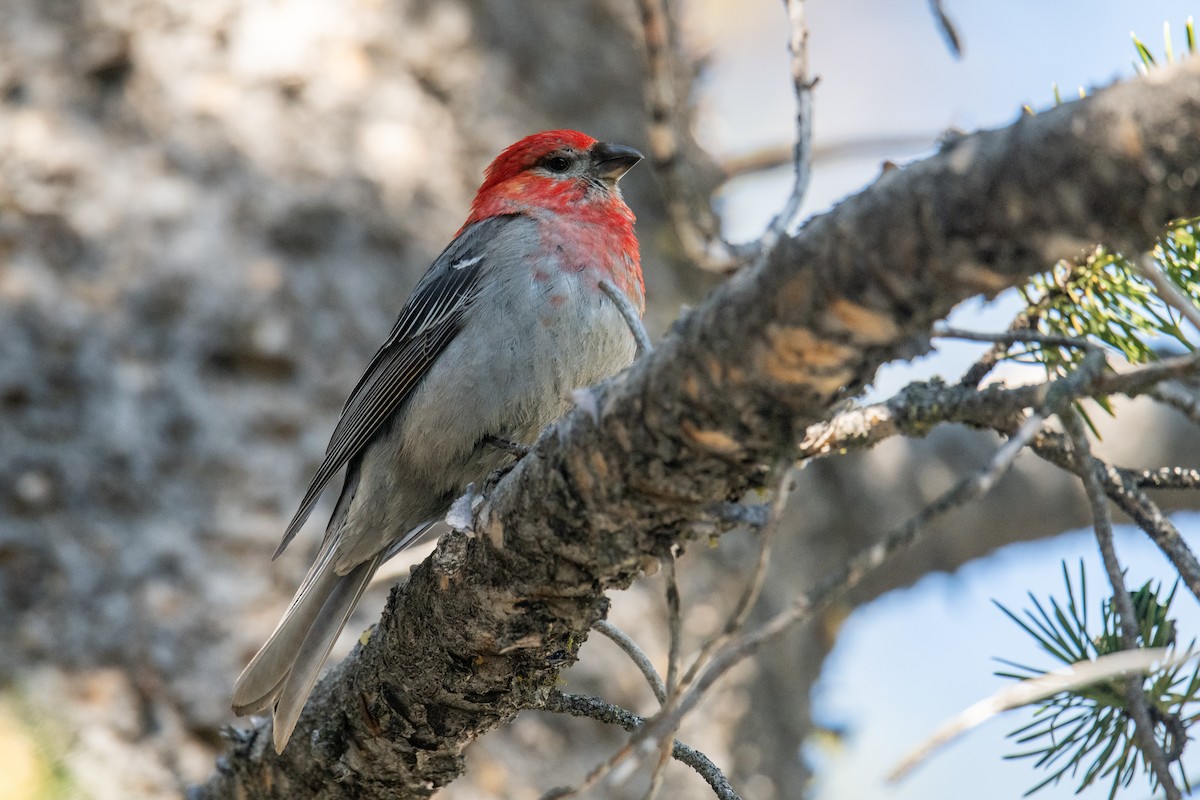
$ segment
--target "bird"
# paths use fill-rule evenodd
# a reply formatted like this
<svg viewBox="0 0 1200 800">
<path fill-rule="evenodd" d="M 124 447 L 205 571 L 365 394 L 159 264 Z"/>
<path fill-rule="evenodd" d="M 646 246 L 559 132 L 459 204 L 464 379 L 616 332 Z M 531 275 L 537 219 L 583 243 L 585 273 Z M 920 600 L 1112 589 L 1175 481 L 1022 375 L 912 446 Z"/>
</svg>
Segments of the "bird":
<svg viewBox="0 0 1200 800">
<path fill-rule="evenodd" d="M 347 398 L 324 455 L 274 555 L 277 559 L 309 518 L 320 496 L 344 467 L 343 484 L 317 555 L 277 627 L 236 680 L 232 705 L 239 716 L 272 710 L 274 749 L 282 754 L 333 645 L 378 567 L 443 519 L 454 500 L 515 458 L 508 444 L 532 445 L 542 429 L 568 410 L 572 391 L 601 381 L 628 366 L 635 357 L 635 337 L 607 288 L 615 287 L 639 316 L 645 311 L 644 286 L 634 218 L 617 183 L 643 156 L 633 147 L 600 141 L 574 130 L 552 130 L 527 136 L 501 152 L 487 167 L 464 224 L 416 285 L 390 332 Z"/>
</svg>

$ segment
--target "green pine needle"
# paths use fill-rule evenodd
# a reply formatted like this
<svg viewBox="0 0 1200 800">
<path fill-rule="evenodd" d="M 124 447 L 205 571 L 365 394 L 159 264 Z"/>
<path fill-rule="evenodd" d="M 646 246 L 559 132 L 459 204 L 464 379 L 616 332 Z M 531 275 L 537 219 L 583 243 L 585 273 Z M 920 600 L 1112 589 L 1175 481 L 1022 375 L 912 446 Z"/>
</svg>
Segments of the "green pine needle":
<svg viewBox="0 0 1200 800">
<path fill-rule="evenodd" d="M 1035 768 L 1049 773 L 1026 793 L 1026 797 L 1065 778 L 1078 782 L 1077 792 L 1097 783 L 1110 782 L 1109 799 L 1131 784 L 1140 773 L 1148 776 L 1153 787 L 1157 781 L 1134 735 L 1134 725 L 1126 709 L 1126 679 L 1114 679 L 1059 694 L 1033 705 L 1032 720 L 1008 735 L 1020 749 L 1004 757 L 1008 759 L 1034 759 Z M 1119 619 L 1111 598 L 1101 602 L 1099 631 L 1093 632 L 1089 625 L 1086 575 L 1081 561 L 1076 584 L 1063 561 L 1065 601 L 1052 597 L 1042 601 L 1030 594 L 1031 607 L 1018 614 L 997 602 L 997 607 L 1031 637 L 1055 663 L 1048 670 L 999 659 L 1008 669 L 995 674 L 1019 681 L 1043 675 L 1050 670 L 1122 650 Z M 1200 713 L 1185 714 L 1200 701 L 1200 664 L 1187 673 L 1183 663 L 1143 678 L 1143 688 L 1155 725 L 1155 736 L 1183 785 L 1191 790 L 1180 761 L 1190 728 Z M 1176 646 L 1176 626 L 1169 612 L 1179 581 L 1164 596 L 1162 584 L 1147 583 L 1131 594 L 1139 632 L 1138 646 L 1146 649 Z"/>
<path fill-rule="evenodd" d="M 1160 299 L 1155 291 L 1129 260 L 1100 246 L 1082 260 L 1060 262 L 1047 273 L 1035 277 L 1019 290 L 1026 304 L 1019 321 L 1025 327 L 1042 334 L 1082 339 L 1105 348 L 1111 356 L 1135 365 L 1157 360 L 1163 349 L 1195 350 L 1195 331 L 1186 326 L 1180 314 Z M 1165 274 L 1187 296 L 1200 303 L 1200 218 L 1177 221 L 1157 243 L 1152 254 Z M 1083 349 L 1027 342 L 1010 345 L 1006 357 L 1016 362 L 1041 364 L 1052 377 L 1063 377 L 1078 367 L 1085 355 Z M 1113 409 L 1106 397 L 1096 397 L 1095 402 L 1110 415 Z M 1079 404 L 1085 420 L 1095 434 L 1095 427 Z"/>
<path fill-rule="evenodd" d="M 1152 54 L 1142 41 L 1135 34 L 1131 32 L 1131 37 L 1141 63 L 1141 70 L 1144 71 L 1154 66 L 1156 62 Z"/>
</svg>

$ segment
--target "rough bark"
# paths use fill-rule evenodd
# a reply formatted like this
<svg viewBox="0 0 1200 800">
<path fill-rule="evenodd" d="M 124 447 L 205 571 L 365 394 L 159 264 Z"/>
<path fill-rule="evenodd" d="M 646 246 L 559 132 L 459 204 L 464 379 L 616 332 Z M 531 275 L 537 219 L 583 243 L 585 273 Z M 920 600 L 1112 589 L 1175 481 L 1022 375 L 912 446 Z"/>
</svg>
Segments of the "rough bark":
<svg viewBox="0 0 1200 800">
<path fill-rule="evenodd" d="M 876 184 L 780 243 L 762 263 L 737 275 L 681 321 L 653 354 L 595 392 L 595 413 L 579 408 L 561 421 L 497 488 L 481 511 L 476 538 L 453 538 L 391 595 L 383 620 L 366 643 L 322 682 L 285 753 L 277 758 L 255 733 L 238 742 L 199 797 L 337 796 L 424 797 L 462 772 L 462 746 L 523 709 L 536 708 L 606 607 L 605 590 L 628 586 L 645 558 L 686 539 L 707 503 L 738 496 L 758 481 L 762 465 L 789 451 L 806 425 L 820 419 L 834 400 L 863 386 L 882 362 L 921 351 L 930 325 L 965 297 L 998 291 L 1099 240 L 1130 253 L 1145 249 L 1168 220 L 1200 212 L 1200 63 L 1191 63 L 1019 122 L 1007 129 L 965 137 L 925 162 L 884 174 Z"/>
</svg>

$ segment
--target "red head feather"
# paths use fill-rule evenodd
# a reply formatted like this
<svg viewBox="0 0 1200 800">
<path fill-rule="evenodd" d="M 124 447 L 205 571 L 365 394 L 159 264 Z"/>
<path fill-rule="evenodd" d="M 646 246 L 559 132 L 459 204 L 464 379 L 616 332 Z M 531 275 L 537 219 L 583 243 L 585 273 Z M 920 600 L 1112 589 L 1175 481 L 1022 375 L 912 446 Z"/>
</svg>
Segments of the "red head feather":
<svg viewBox="0 0 1200 800">
<path fill-rule="evenodd" d="M 528 215 L 538 220 L 547 252 L 555 252 L 566 269 L 582 270 L 592 268 L 609 277 L 642 307 L 644 291 L 637 243 L 633 228 L 634 216 L 617 191 L 598 191 L 594 183 L 585 179 L 559 179 L 532 168 L 554 152 L 571 151 L 582 156 L 597 144 L 597 140 L 581 132 L 570 130 L 555 130 L 529 135 L 501 152 L 486 169 L 484 180 L 472 203 L 469 215 L 459 234 L 475 222 L 497 216 L 512 214 Z"/>
<path fill-rule="evenodd" d="M 571 149 L 582 153 L 595 145 L 597 140 L 581 132 L 570 130 L 553 130 L 530 135 L 511 145 L 498 155 L 485 170 L 485 178 L 477 193 L 477 197 L 485 195 L 498 185 L 518 175 L 523 171 L 536 164 L 542 158 L 558 150 Z"/>
</svg>

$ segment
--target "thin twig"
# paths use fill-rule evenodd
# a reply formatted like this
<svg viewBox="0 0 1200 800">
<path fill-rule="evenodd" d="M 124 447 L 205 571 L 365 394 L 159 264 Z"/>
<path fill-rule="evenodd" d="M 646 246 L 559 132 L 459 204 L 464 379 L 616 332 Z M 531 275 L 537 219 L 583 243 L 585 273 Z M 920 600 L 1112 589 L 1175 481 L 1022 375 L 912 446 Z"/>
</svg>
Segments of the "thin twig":
<svg viewBox="0 0 1200 800">
<path fill-rule="evenodd" d="M 1191 393 L 1184 391 L 1180 387 L 1168 384 L 1158 385 L 1148 393 L 1152 398 L 1181 412 L 1194 424 L 1200 425 L 1200 399 Z"/>
<path fill-rule="evenodd" d="M 649 134 L 651 158 L 667 199 L 667 211 L 684 251 L 690 259 L 703 269 L 727 273 L 739 267 L 755 254 L 760 258 L 770 251 L 791 226 L 800 210 L 809 183 L 812 148 L 812 89 L 816 82 L 808 76 L 808 33 L 803 0 L 784 0 L 789 22 L 789 49 L 791 72 L 796 99 L 796 138 L 793 150 L 794 178 L 792 190 L 782 209 L 758 241 L 747 245 L 732 245 L 720 235 L 720 223 L 712 212 L 710 199 L 694 197 L 681 173 L 682 154 L 680 144 L 679 100 L 676 95 L 673 64 L 675 28 L 666 0 L 639 0 L 647 61 L 646 95 L 649 112 Z"/>
<path fill-rule="evenodd" d="M 1168 305 L 1175 308 L 1195 327 L 1200 331 L 1200 309 L 1194 300 L 1186 296 L 1179 288 L 1165 273 L 1156 261 L 1148 255 L 1144 255 L 1135 262 L 1142 276 L 1146 278 L 1154 287 L 1160 298 Z"/>
<path fill-rule="evenodd" d="M 1075 409 L 1067 407 L 1059 415 L 1075 448 L 1075 453 L 1081 467 L 1080 474 L 1091 506 L 1094 529 L 1105 569 L 1112 587 L 1123 649 L 1129 651 L 1137 651 L 1139 634 L 1132 598 L 1124 584 L 1124 575 L 1115 551 L 1111 517 L 1102 483 L 1095 470 L 1088 467 L 1091 451 L 1082 419 Z M 1134 721 L 1134 733 L 1144 757 L 1152 769 L 1168 800 L 1178 800 L 1181 794 L 1170 773 L 1170 765 L 1155 736 L 1154 725 L 1140 676 L 1130 676 L 1126 682 L 1126 711 Z"/>
<path fill-rule="evenodd" d="M 900 152 L 912 153 L 931 149 L 938 138 L 939 132 L 932 131 L 926 134 L 899 134 L 877 133 L 831 141 L 827 139 L 820 143 L 814 142 L 811 148 L 811 165 L 846 159 L 879 156 Z M 781 142 L 721 160 L 720 168 L 726 180 L 750 174 L 795 165 L 795 144 Z"/>
<path fill-rule="evenodd" d="M 593 719 L 608 724 L 618 725 L 627 731 L 634 731 L 645 723 L 645 719 L 629 711 L 596 698 L 569 694 L 555 690 L 550 693 L 543 708 L 548 711 Z M 672 756 L 698 773 L 710 786 L 719 800 L 740 800 L 719 768 L 703 753 L 675 740 L 672 747 Z"/>
<path fill-rule="evenodd" d="M 1008 353 L 1010 342 L 995 342 L 991 348 L 964 373 L 960 380 L 960 385 L 964 387 L 976 388 L 991 371 Z M 1024 331 L 1033 329 L 1036 314 L 1033 308 L 1029 307 L 1018 313 L 1007 329 L 1011 332 Z"/>
<path fill-rule="evenodd" d="M 662 704 L 667 699 L 667 688 L 649 658 L 633 639 L 607 620 L 599 620 L 592 625 L 593 629 L 602 634 L 614 642 L 629 656 L 645 677 L 659 703 Z"/>
<path fill-rule="evenodd" d="M 942 725 L 929 737 L 911 751 L 887 773 L 886 781 L 894 783 L 901 780 L 938 750 L 1001 713 L 1028 705 L 1064 692 L 1076 690 L 1121 676 L 1146 674 L 1152 671 L 1172 668 L 1198 657 L 1200 653 L 1188 652 L 1172 658 L 1167 649 L 1141 649 L 1133 651 L 1126 650 L 1102 656 L 1094 660 L 1086 660 L 1011 685 L 970 706 Z"/>
<path fill-rule="evenodd" d="M 760 253 L 769 252 L 792 225 L 801 208 L 811 177 L 812 123 L 813 108 L 811 92 L 816 82 L 809 77 L 808 64 L 808 41 L 809 33 L 805 13 L 804 0 L 784 0 L 788 18 L 790 35 L 788 44 L 791 74 L 796 103 L 796 137 L 794 147 L 794 177 L 792 189 L 782 209 L 774 218 L 759 242 Z"/>
<path fill-rule="evenodd" d="M 651 161 L 666 198 L 666 210 L 684 252 L 690 260 L 703 269 L 721 273 L 731 272 L 745 262 L 745 250 L 730 244 L 720 235 L 720 224 L 712 210 L 709 198 L 699 197 L 683 172 L 685 164 L 679 133 L 686 125 L 680 121 L 681 105 L 676 95 L 674 62 L 674 23 L 665 0 L 639 0 L 646 59 L 645 93 L 649 119 L 648 128 Z"/>
<path fill-rule="evenodd" d="M 621 291 L 608 279 L 601 279 L 599 286 L 617 308 L 632 334 L 637 344 L 637 353 L 639 357 L 647 354 L 653 350 L 653 345 L 637 310 L 625 294 Z"/>
<path fill-rule="evenodd" d="M 1119 471 L 1113 466 L 1101 461 L 1097 461 L 1105 479 L 1105 488 L 1111 499 L 1147 533 L 1172 564 L 1193 595 L 1200 599 L 1200 564 L 1176 527 L 1157 505 L 1137 485 L 1128 472 Z"/>
<path fill-rule="evenodd" d="M 1046 418 L 1040 411 L 1031 414 L 1013 436 L 1002 446 L 998 448 L 985 468 L 961 480 L 953 487 L 933 502 L 927 505 L 889 538 L 911 539 L 921 529 L 938 516 L 966 503 L 980 498 L 987 494 L 1001 477 L 1007 473 L 1016 457 L 1032 440 L 1037 434 Z"/>
<path fill-rule="evenodd" d="M 1200 470 L 1182 467 L 1160 467 L 1162 468 L 1143 470 L 1131 476 L 1139 488 L 1170 489 L 1193 489 L 1200 488 Z"/>
<path fill-rule="evenodd" d="M 544 793 L 539 800 L 567 800 L 572 797 L 576 797 L 594 787 L 622 761 L 633 751 L 632 740 L 625 742 L 610 758 L 593 768 L 579 784 L 572 786 L 556 787 Z M 639 727 L 634 730 L 634 735 L 643 728 Z"/>
<path fill-rule="evenodd" d="M 672 735 L 664 738 L 659 747 L 659 756 L 652 771 L 649 786 L 642 800 L 656 800 L 665 779 L 665 767 L 671 757 L 674 739 Z"/>
<path fill-rule="evenodd" d="M 1200 599 L 1200 564 L 1175 526 L 1156 504 L 1126 475 L 1121 474 L 1111 465 L 1100 462 L 1107 480 L 1106 485 L 1112 498 L 1150 537 L 1171 562 L 1193 595 Z"/>
<path fill-rule="evenodd" d="M 772 505 L 771 517 L 761 533 L 759 554 L 753 575 L 721 632 L 706 642 L 688 670 L 679 682 L 677 691 L 668 694 L 667 700 L 650 722 L 653 732 L 652 737 L 647 736 L 648 727 L 638 728 L 626 743 L 611 756 L 588 773 L 583 782 L 572 788 L 559 789 L 553 797 L 557 800 L 575 796 L 593 787 L 635 751 L 638 746 L 649 738 L 659 743 L 673 734 L 684 716 L 704 692 L 697 693 L 693 683 L 702 672 L 713 653 L 719 654 L 728 644 L 732 637 L 744 624 L 762 589 L 771 546 L 791 487 L 793 475 L 787 461 L 781 461 L 777 466 L 781 476 Z M 705 686 L 711 685 L 711 679 Z"/>
<path fill-rule="evenodd" d="M 1034 343 L 1053 346 L 1087 349 L 1098 347 L 1085 339 L 1042 333 L 1033 330 L 1013 329 L 998 333 L 970 331 L 939 324 L 934 326 L 932 334 L 936 338 L 948 338 L 982 342 L 1009 344 L 1016 342 Z"/>
<path fill-rule="evenodd" d="M 668 620 L 668 665 L 666 683 L 666 696 L 659 701 L 662 706 L 677 690 L 682 632 L 682 621 L 681 598 L 677 578 L 676 550 L 674 545 L 663 560 L 663 569 Z M 659 756 L 652 771 L 650 783 L 643 800 L 655 800 L 664 780 L 665 767 L 670 757 L 670 742 L 673 737 L 665 737 L 659 747 Z"/>
<path fill-rule="evenodd" d="M 694 679 L 684 678 L 680 695 L 669 700 L 667 704 L 630 742 L 631 747 L 643 738 L 661 736 L 675 728 L 680 720 L 692 709 L 711 685 L 732 667 L 793 626 L 810 618 L 836 597 L 858 585 L 864 577 L 895 553 L 913 542 L 925 521 L 938 510 L 987 491 L 1011 465 L 1017 454 L 1037 436 L 1047 412 L 1040 410 L 1033 413 L 995 454 L 985 469 L 961 483 L 923 512 L 851 560 L 847 566 L 812 590 L 797 598 L 789 608 L 777 614 L 755 631 L 725 642 Z M 1053 383 L 1041 395 L 1043 409 L 1069 401 L 1089 380 L 1094 381 L 1103 362 L 1101 350 L 1090 345 L 1084 348 L 1089 351 L 1074 373 Z"/>
<path fill-rule="evenodd" d="M 1051 387 L 1056 380 L 1008 388 L 995 384 L 979 389 L 963 385 L 950 386 L 936 381 L 912 383 L 884 402 L 841 412 L 829 420 L 809 427 L 800 446 L 799 459 L 810 459 L 847 449 L 865 449 L 895 435 L 924 436 L 937 424 L 955 422 L 1007 431 L 1010 426 L 1003 424 L 1025 409 L 1037 407 L 1052 393 Z M 1200 374 L 1200 354 L 1168 358 L 1135 367 L 1123 372 L 1107 371 L 1094 374 L 1090 371 L 1074 379 L 1089 378 L 1088 383 L 1076 385 L 1074 390 L 1080 397 L 1121 394 L 1130 398 L 1149 393 L 1159 399 L 1156 387 L 1166 389 L 1161 382 Z M 1007 334 L 968 334 L 973 338 L 989 341 L 1002 336 L 1012 340 L 1026 335 L 1014 332 Z M 1083 349 L 1094 349 L 1082 340 L 1066 340 Z"/>
<path fill-rule="evenodd" d="M 944 9 L 942 0 L 930 0 L 930 8 L 933 13 L 939 29 L 951 53 L 956 59 L 961 59 L 962 53 L 961 40 L 953 23 Z"/>
<path fill-rule="evenodd" d="M 673 694 L 677 690 L 682 630 L 681 597 L 677 579 L 676 549 L 672 547 L 663 561 L 663 569 L 666 588 L 665 592 L 668 617 L 668 632 L 669 636 L 668 653 L 668 665 L 666 683 L 666 696 Z M 660 697 L 660 705 L 666 700 Z"/>
<path fill-rule="evenodd" d="M 776 489 L 767 523 L 760 534 L 759 550 L 755 566 L 750 579 L 721 630 L 703 644 L 699 653 L 680 682 L 679 689 L 685 691 L 713 653 L 728 642 L 731 637 L 741 630 L 758 599 L 764 586 L 770 555 L 795 478 L 794 470 L 787 461 L 782 461 L 774 467 L 780 476 Z"/>
<path fill-rule="evenodd" d="M 1101 478 L 1105 492 L 1151 539 L 1168 559 L 1184 583 L 1196 598 L 1200 600 L 1200 563 L 1171 521 L 1137 484 L 1137 472 L 1118 468 L 1093 457 L 1081 467 L 1069 451 L 1064 437 L 1060 434 L 1043 432 L 1033 443 L 1032 448 L 1036 455 L 1051 463 L 1079 475 L 1079 469 L 1090 469 Z"/>
</svg>

